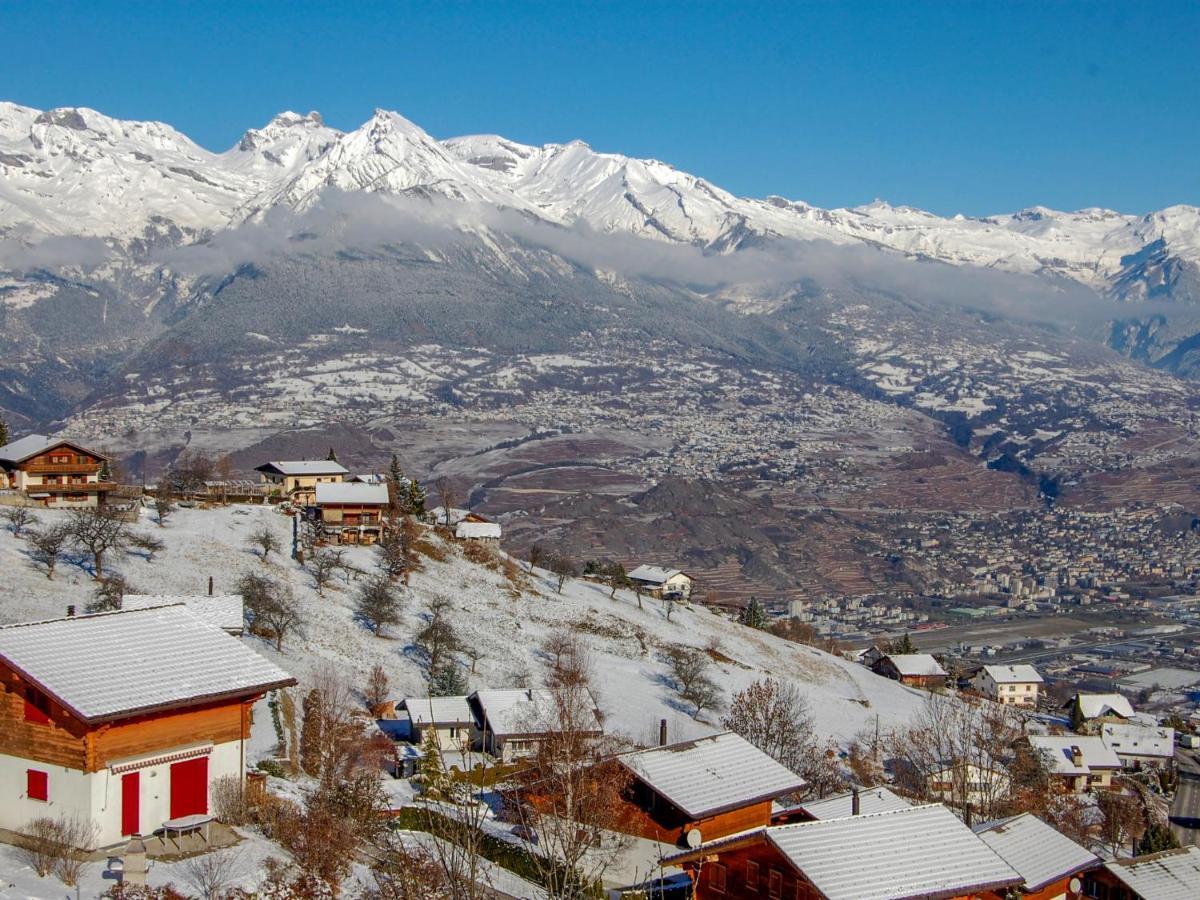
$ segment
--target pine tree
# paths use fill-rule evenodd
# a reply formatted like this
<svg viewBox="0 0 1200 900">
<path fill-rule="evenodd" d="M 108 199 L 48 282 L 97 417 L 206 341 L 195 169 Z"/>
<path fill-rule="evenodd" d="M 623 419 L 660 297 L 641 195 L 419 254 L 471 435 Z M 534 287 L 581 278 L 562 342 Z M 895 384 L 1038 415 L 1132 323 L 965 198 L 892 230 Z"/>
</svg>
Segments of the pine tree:
<svg viewBox="0 0 1200 900">
<path fill-rule="evenodd" d="M 763 607 L 756 597 L 752 596 L 750 601 L 739 616 L 739 621 L 746 626 L 757 629 L 763 629 L 767 626 L 768 622 L 766 613 Z"/>
<path fill-rule="evenodd" d="M 425 513 L 426 493 L 415 478 L 409 481 L 408 490 L 408 510 L 409 514 L 420 517 Z"/>
<path fill-rule="evenodd" d="M 430 725 L 422 741 L 422 754 L 417 766 L 417 773 L 425 795 L 433 799 L 443 798 L 450 787 L 449 780 L 442 759 L 436 729 Z"/>
<path fill-rule="evenodd" d="M 314 688 L 306 696 L 303 702 L 302 729 L 300 741 L 300 765 L 304 772 L 313 777 L 319 776 L 322 768 L 323 713 L 322 706 L 322 697 L 320 691 Z"/>
<path fill-rule="evenodd" d="M 337 457 L 334 448 L 330 447 L 328 454 L 326 458 L 327 461 L 337 462 Z"/>
<path fill-rule="evenodd" d="M 10 434 L 8 425 L 5 419 L 0 415 L 0 446 L 7 445 L 10 441 Z"/>
<path fill-rule="evenodd" d="M 432 674 L 429 684 L 429 690 L 430 696 L 438 697 L 455 696 L 461 696 L 467 694 L 468 686 L 466 678 L 461 669 L 453 660 L 442 665 Z"/>
<path fill-rule="evenodd" d="M 897 644 L 895 653 L 899 655 L 909 655 L 918 652 L 912 642 L 909 634 L 905 633 L 901 641 Z"/>
</svg>

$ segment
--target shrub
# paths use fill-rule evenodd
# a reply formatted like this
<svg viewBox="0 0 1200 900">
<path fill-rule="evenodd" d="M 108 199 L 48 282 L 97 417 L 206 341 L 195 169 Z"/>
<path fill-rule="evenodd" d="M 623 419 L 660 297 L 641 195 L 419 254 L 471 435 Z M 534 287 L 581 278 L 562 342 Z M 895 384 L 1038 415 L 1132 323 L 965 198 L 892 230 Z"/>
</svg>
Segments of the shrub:
<svg viewBox="0 0 1200 900">
<path fill-rule="evenodd" d="M 213 780 L 210 791 L 213 813 L 221 821 L 229 825 L 244 825 L 249 821 L 250 813 L 245 786 L 237 776 L 227 775 Z"/>
<path fill-rule="evenodd" d="M 96 838 L 96 827 L 90 820 L 77 815 L 60 814 L 57 818 L 39 817 L 28 823 L 22 836 L 19 852 L 22 859 L 42 877 L 53 872 L 66 886 L 75 886 L 87 862 L 87 850 L 94 846 Z"/>
</svg>

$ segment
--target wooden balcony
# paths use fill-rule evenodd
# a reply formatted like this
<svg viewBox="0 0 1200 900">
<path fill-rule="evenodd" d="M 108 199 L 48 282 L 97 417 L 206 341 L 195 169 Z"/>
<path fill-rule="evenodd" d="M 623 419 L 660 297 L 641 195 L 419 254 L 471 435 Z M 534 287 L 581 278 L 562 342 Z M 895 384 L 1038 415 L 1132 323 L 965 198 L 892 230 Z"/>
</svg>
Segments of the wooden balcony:
<svg viewBox="0 0 1200 900">
<path fill-rule="evenodd" d="M 89 482 L 91 483 L 26 485 L 25 490 L 28 494 L 49 493 L 91 493 L 112 491 L 119 486 L 112 482 Z"/>
<path fill-rule="evenodd" d="M 32 463 L 22 467 L 23 471 L 32 474 L 98 474 L 101 469 L 101 463 L 68 463 L 60 464 L 38 463 Z"/>
</svg>

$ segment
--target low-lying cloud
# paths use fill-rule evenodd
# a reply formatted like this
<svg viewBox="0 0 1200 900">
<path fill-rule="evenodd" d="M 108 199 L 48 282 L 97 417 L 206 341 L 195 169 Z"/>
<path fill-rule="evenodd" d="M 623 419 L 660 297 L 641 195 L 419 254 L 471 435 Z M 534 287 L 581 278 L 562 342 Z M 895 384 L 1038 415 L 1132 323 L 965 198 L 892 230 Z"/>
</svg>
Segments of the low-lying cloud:
<svg viewBox="0 0 1200 900">
<path fill-rule="evenodd" d="M 62 236 L 26 237 L 18 236 L 0 239 L 0 268 L 12 271 L 28 273 L 41 270 L 56 271 L 67 268 L 91 269 L 103 263 L 111 257 L 111 249 L 99 238 Z"/>
</svg>

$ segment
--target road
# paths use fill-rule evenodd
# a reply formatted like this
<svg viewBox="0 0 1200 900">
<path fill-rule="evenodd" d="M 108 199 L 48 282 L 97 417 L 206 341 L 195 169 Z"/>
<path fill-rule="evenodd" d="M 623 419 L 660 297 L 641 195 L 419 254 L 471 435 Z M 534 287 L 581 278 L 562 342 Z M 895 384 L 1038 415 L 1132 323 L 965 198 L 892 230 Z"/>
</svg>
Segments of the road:
<svg viewBox="0 0 1200 900">
<path fill-rule="evenodd" d="M 1200 753 L 1176 747 L 1176 762 L 1179 780 L 1169 818 L 1170 828 L 1182 846 L 1195 845 L 1200 846 Z"/>
</svg>

